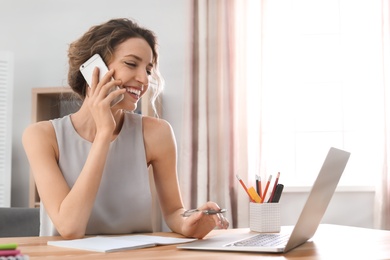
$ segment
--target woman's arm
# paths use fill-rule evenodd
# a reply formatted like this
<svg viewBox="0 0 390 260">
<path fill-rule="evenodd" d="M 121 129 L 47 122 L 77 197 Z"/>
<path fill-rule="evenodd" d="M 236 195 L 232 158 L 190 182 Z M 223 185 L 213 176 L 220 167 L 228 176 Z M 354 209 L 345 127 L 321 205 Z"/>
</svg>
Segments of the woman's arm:
<svg viewBox="0 0 390 260">
<path fill-rule="evenodd" d="M 208 233 L 217 226 L 221 228 L 227 228 L 229 222 L 224 219 L 222 215 L 205 215 L 201 211 L 186 218 L 180 215 L 185 211 L 180 192 L 177 175 L 177 154 L 176 143 L 172 128 L 167 122 L 161 119 L 152 118 L 148 117 L 144 117 L 143 121 L 144 129 L 144 135 L 147 158 L 148 163 L 152 164 L 156 188 L 164 219 L 171 230 L 189 237 L 203 238 Z M 211 202 L 206 203 L 198 209 L 213 209 L 218 210 L 219 206 L 215 203 Z"/>
<path fill-rule="evenodd" d="M 23 143 L 35 180 L 40 197 L 46 209 L 58 232 L 65 238 L 71 239 L 84 237 L 86 228 L 100 184 L 107 156 L 114 131 L 117 125 L 110 107 L 111 101 L 117 96 L 124 93 L 125 89 L 107 95 L 109 89 L 121 83 L 120 80 L 110 81 L 114 71 L 112 70 L 104 76 L 99 83 L 99 70 L 95 69 L 93 75 L 92 86 L 88 90 L 88 95 L 84 101 L 79 111 L 73 115 L 73 119 L 77 117 L 80 123 L 77 130 L 81 132 L 95 129 L 94 135 L 90 136 L 92 145 L 85 163 L 73 187 L 70 189 L 65 180 L 58 165 L 58 146 L 53 126 L 49 121 L 39 122 L 28 127 L 25 131 L 23 137 Z M 92 122 L 84 123 L 93 118 Z"/>
<path fill-rule="evenodd" d="M 147 160 L 148 164 L 152 165 L 156 188 L 163 215 L 167 224 L 174 232 L 181 233 L 182 218 L 179 215 L 185 211 L 179 189 L 177 177 L 176 145 L 171 127 L 165 120 L 148 117 L 143 117 L 144 138 Z"/>
<path fill-rule="evenodd" d="M 32 125 L 27 128 L 23 135 L 23 143 L 37 187 L 41 199 L 50 217 L 61 236 L 70 239 L 83 237 L 85 233 L 86 228 L 100 182 L 109 146 L 110 140 L 109 136 L 97 135 L 92 146 L 86 162 L 77 180 L 72 189 L 69 188 L 58 166 L 58 146 L 53 126 L 50 122 L 44 121 Z"/>
</svg>

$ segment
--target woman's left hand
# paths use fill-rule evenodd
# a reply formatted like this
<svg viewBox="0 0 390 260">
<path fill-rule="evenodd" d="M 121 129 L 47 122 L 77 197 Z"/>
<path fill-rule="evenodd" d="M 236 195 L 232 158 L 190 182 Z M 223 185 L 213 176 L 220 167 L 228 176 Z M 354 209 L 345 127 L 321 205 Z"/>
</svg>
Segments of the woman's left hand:
<svg viewBox="0 0 390 260">
<path fill-rule="evenodd" d="M 205 210 L 220 210 L 220 207 L 215 203 L 210 201 L 198 208 L 199 212 L 197 212 L 186 218 L 183 222 L 182 230 L 182 234 L 188 237 L 192 237 L 200 239 L 207 235 L 210 231 L 217 227 L 221 229 L 227 229 L 229 226 L 229 222 L 223 215 L 223 213 L 219 213 L 211 215 L 204 214 L 202 211 Z"/>
</svg>

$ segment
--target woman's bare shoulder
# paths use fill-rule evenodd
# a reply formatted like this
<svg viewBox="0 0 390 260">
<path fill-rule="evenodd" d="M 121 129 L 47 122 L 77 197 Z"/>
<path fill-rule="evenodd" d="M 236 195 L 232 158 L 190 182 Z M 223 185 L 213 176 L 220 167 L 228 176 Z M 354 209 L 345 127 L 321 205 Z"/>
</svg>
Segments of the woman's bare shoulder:
<svg viewBox="0 0 390 260">
<path fill-rule="evenodd" d="M 171 153 L 170 152 L 175 150 L 176 142 L 173 130 L 170 124 L 166 120 L 152 117 L 144 116 L 143 119 L 143 129 L 144 139 L 148 160 L 151 161 L 157 158 L 161 158 L 161 155 L 165 156 Z"/>
<path fill-rule="evenodd" d="M 151 131 L 162 131 L 160 130 L 171 131 L 172 129 L 172 128 L 168 121 L 164 120 L 164 119 L 147 116 L 144 116 L 142 117 L 144 130 Z"/>
<path fill-rule="evenodd" d="M 28 134 L 33 133 L 38 134 L 42 133 L 43 134 L 54 133 L 54 129 L 52 123 L 49 121 L 39 121 L 41 122 L 37 122 L 30 125 L 25 129 L 24 134 Z"/>
<path fill-rule="evenodd" d="M 54 128 L 51 122 L 49 121 L 42 121 L 31 124 L 24 130 L 23 137 L 23 142 L 24 144 L 28 143 L 32 143 L 52 141 L 56 141 L 55 133 Z"/>
</svg>

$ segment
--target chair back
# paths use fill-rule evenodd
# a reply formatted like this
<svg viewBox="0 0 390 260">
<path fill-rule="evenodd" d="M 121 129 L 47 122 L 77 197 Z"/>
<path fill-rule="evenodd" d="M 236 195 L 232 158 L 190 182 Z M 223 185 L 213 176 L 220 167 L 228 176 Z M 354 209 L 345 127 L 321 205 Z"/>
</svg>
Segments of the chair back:
<svg viewBox="0 0 390 260">
<path fill-rule="evenodd" d="M 40 224 L 40 215 L 39 208 L 25 208 L 9 207 L 11 208 L 0 207 L 0 237 L 18 237 L 39 236 Z"/>
</svg>

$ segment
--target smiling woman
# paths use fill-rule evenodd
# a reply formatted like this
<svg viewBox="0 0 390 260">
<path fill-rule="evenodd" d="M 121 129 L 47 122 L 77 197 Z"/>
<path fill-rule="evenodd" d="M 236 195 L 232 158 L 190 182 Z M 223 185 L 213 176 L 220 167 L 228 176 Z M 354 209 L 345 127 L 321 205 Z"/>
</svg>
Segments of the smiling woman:
<svg viewBox="0 0 390 260">
<path fill-rule="evenodd" d="M 167 121 L 134 113 L 139 100 L 146 92 L 150 86 L 151 78 L 157 79 L 157 83 L 161 82 L 158 75 L 157 40 L 152 31 L 141 27 L 129 19 L 115 19 L 93 27 L 85 34 L 69 46 L 69 85 L 83 100 L 80 109 L 74 113 L 63 117 L 36 123 L 26 129 L 23 136 L 23 143 L 41 200 L 41 226 L 40 235 L 60 235 L 68 239 L 97 234 L 115 234 L 152 231 L 152 197 L 149 184 L 149 167 L 153 167 L 153 177 L 163 216 L 169 228 L 173 231 L 189 237 L 201 238 L 216 227 L 227 228 L 229 223 L 221 214 L 211 215 L 203 214 L 203 210 L 220 210 L 219 205 L 210 201 L 199 207 L 199 212 L 185 219 L 181 214 L 185 211 L 181 198 L 176 169 L 176 149 L 175 138 L 170 125 Z M 81 65 L 96 53 L 102 57 L 109 70 L 101 78 L 99 68 L 93 70 L 91 82 L 87 83 L 79 69 Z M 113 106 L 112 101 L 120 95 L 125 97 Z"/>
<path fill-rule="evenodd" d="M 73 90 L 83 98 L 86 96 L 85 80 L 83 79 L 79 69 L 85 61 L 94 55 L 99 53 L 107 65 L 113 63 L 113 58 L 114 48 L 124 41 L 132 39 L 134 47 L 142 48 L 144 44 L 136 45 L 137 41 L 145 41 L 149 47 L 154 46 L 150 50 L 145 51 L 151 51 L 149 61 L 143 61 L 148 63 L 146 70 L 148 77 L 148 83 L 146 87 L 152 86 L 153 94 L 151 101 L 154 109 L 154 102 L 162 90 L 164 84 L 163 79 L 160 75 L 158 67 L 158 56 L 155 36 L 153 32 L 147 29 L 135 28 L 128 24 L 127 25 L 125 20 L 116 19 L 111 21 L 103 28 L 100 26 L 94 26 L 79 39 L 70 45 L 68 54 L 69 62 L 69 66 L 68 81 Z M 116 62 L 127 66 L 121 66 L 121 70 L 126 67 L 135 69 L 142 60 L 141 58 L 133 53 L 122 53 L 127 50 L 116 50 L 122 52 L 120 57 L 118 54 Z M 98 41 L 94 39 L 101 37 Z"/>
</svg>

